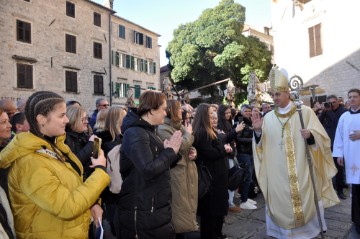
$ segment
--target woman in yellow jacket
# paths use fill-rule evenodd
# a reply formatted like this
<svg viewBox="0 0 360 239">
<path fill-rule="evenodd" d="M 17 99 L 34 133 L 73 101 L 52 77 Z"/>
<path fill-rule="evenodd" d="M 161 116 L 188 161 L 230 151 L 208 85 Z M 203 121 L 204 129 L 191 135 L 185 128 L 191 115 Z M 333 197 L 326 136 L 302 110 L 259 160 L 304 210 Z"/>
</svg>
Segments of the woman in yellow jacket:
<svg viewBox="0 0 360 239">
<path fill-rule="evenodd" d="M 102 216 L 102 210 L 96 203 L 100 194 L 110 181 L 109 177 L 105 170 L 106 160 L 102 153 L 98 159 L 92 159 L 92 166 L 96 169 L 83 183 L 83 168 L 81 163 L 64 142 L 65 138 L 65 127 L 68 122 L 66 115 L 66 104 L 62 97 L 52 92 L 43 91 L 34 93 L 28 100 L 25 109 L 26 116 L 30 126 L 30 132 L 17 135 L 0 154 L 0 167 L 11 167 L 8 176 L 11 207 L 14 215 L 16 238 L 57 239 L 87 239 L 91 215 L 97 223 L 97 218 Z"/>
</svg>

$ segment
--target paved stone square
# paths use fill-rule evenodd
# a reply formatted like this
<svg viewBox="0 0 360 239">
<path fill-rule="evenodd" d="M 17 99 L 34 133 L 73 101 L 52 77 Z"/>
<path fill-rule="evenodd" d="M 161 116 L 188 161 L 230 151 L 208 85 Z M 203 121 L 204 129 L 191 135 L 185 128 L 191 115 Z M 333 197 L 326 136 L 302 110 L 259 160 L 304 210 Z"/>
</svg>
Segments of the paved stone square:
<svg viewBox="0 0 360 239">
<path fill-rule="evenodd" d="M 229 239 L 236 239 L 240 238 L 244 239 L 249 238 L 272 238 L 266 236 L 265 211 L 265 203 L 262 193 L 252 200 L 257 201 L 257 210 L 246 210 L 242 209 L 240 213 L 229 213 L 225 220 L 223 231 L 225 233 L 229 236 Z M 340 204 L 330 208 L 325 209 L 325 218 L 327 226 L 327 232 L 324 234 L 326 239 L 341 238 L 351 239 L 360 238 L 360 235 L 356 234 L 352 226 L 351 217 L 351 199 L 349 196 L 349 189 L 346 189 L 345 194 L 348 196 L 346 200 L 341 200 Z M 235 203 L 239 203 L 239 199 L 235 199 Z M 317 238 L 321 238 L 320 234 Z"/>
</svg>

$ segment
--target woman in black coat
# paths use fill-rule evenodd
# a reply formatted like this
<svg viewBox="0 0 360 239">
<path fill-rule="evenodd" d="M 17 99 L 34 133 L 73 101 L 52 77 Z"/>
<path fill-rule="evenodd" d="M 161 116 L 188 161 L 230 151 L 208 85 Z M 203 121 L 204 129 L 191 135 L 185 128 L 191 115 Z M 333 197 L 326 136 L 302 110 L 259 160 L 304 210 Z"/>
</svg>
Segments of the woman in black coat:
<svg viewBox="0 0 360 239">
<path fill-rule="evenodd" d="M 180 158 L 177 154 L 181 145 L 182 139 L 180 131 L 176 131 L 170 139 L 163 142 L 156 134 L 155 129 L 156 125 L 163 124 L 166 113 L 166 100 L 164 94 L 156 91 L 148 90 L 141 95 L 139 107 L 135 113 L 135 109 L 130 109 L 123 121 L 121 130 L 124 135 L 120 152 L 120 169 L 123 182 L 117 207 L 114 222 L 116 230 L 117 238 L 143 238 L 166 239 L 175 237 L 175 232 L 171 224 L 171 204 L 170 167 L 175 164 Z"/>
<path fill-rule="evenodd" d="M 200 104 L 196 111 L 196 113 L 193 124 L 194 146 L 197 151 L 197 157 L 198 165 L 202 163 L 207 166 L 212 176 L 211 189 L 205 196 L 199 200 L 198 208 L 198 212 L 200 216 L 200 233 L 202 239 L 217 239 L 223 237 L 222 230 L 225 215 L 227 215 L 228 207 L 228 173 L 227 152 L 231 151 L 231 146 L 225 146 L 218 138 L 216 133 L 212 127 L 210 122 L 210 118 L 213 112 L 213 108 L 208 104 Z"/>
<path fill-rule="evenodd" d="M 84 181 L 94 170 L 90 168 L 91 162 L 92 150 L 94 138 L 98 136 L 92 135 L 91 137 L 88 133 L 88 118 L 85 109 L 81 106 L 73 105 L 68 107 L 67 106 L 66 114 L 69 120 L 69 122 L 66 127 L 66 138 L 65 143 L 69 146 L 71 150 L 77 157 L 81 162 L 84 168 Z"/>
<path fill-rule="evenodd" d="M 95 133 L 98 137 L 102 139 L 102 143 L 101 147 L 104 151 L 104 155 L 107 157 L 109 152 L 115 147 L 121 144 L 122 140 L 121 128 L 122 122 L 126 114 L 126 112 L 122 107 L 118 106 L 111 106 L 109 110 L 107 110 L 103 131 L 95 131 Z M 101 195 L 102 203 L 104 211 L 103 219 L 105 219 L 109 224 L 111 229 L 111 233 L 115 236 L 115 227 L 113 222 L 115 213 L 116 205 L 119 199 L 119 191 L 111 191 L 108 186 Z M 100 110 L 98 114 L 99 115 L 104 110 Z M 117 162 L 119 162 L 121 158 L 117 158 Z M 117 151 L 117 148 L 113 149 Z"/>
</svg>

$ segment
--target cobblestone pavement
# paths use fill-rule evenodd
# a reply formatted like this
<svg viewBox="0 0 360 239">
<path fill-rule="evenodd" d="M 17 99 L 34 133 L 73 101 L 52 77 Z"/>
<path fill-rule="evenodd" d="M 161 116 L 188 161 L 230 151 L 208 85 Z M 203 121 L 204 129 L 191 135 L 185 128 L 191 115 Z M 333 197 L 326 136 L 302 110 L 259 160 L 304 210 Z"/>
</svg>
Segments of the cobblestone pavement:
<svg viewBox="0 0 360 239">
<path fill-rule="evenodd" d="M 254 200 L 257 201 L 258 208 L 255 210 L 246 210 L 242 209 L 240 213 L 229 213 L 225 220 L 225 223 L 222 231 L 227 234 L 229 239 L 246 239 L 250 238 L 259 239 L 270 239 L 271 237 L 266 237 L 265 212 L 265 208 L 263 195 L 259 194 Z M 349 196 L 349 191 L 348 189 L 344 192 L 348 196 L 346 200 L 341 200 L 341 203 L 331 208 L 325 209 L 325 218 L 327 226 L 327 231 L 324 235 L 326 239 L 360 239 L 360 235 L 356 233 L 352 225 L 351 218 L 351 200 Z M 188 233 L 185 239 L 199 239 L 199 233 L 193 232 L 195 233 Z M 108 228 L 106 229 L 104 239 L 114 239 L 116 238 L 107 234 Z M 239 199 L 235 199 L 234 202 L 239 204 Z M 319 235 L 317 239 L 322 238 Z"/>
<path fill-rule="evenodd" d="M 263 195 L 259 194 L 254 200 L 257 201 L 258 208 L 255 210 L 246 210 L 242 209 L 240 213 L 231 213 L 226 217 L 223 232 L 229 236 L 229 239 L 236 239 L 240 238 L 244 239 L 249 238 L 272 238 L 266 236 L 265 213 L 265 208 Z M 325 218 L 327 226 L 327 231 L 324 235 L 326 239 L 331 239 L 336 238 L 353 239 L 360 238 L 360 235 L 356 233 L 352 225 L 351 218 L 351 200 L 349 196 L 349 188 L 344 192 L 348 196 L 346 200 L 341 200 L 341 203 L 331 208 L 325 209 Z M 321 236 L 316 237 L 321 239 Z"/>
</svg>

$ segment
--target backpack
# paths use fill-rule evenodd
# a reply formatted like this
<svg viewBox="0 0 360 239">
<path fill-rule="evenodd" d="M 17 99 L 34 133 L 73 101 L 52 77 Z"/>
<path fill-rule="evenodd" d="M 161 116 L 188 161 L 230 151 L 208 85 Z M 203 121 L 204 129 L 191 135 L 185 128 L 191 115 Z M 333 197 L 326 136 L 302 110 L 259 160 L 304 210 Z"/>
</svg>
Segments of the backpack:
<svg viewBox="0 0 360 239">
<path fill-rule="evenodd" d="M 121 144 L 114 146 L 108 153 L 107 156 L 107 167 L 106 165 L 107 170 L 106 170 L 110 177 L 111 181 L 109 187 L 109 189 L 112 193 L 117 194 L 120 192 L 122 183 L 123 181 L 120 172 L 120 150 Z"/>
</svg>

